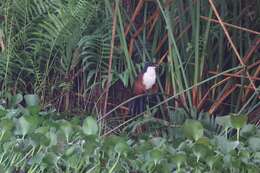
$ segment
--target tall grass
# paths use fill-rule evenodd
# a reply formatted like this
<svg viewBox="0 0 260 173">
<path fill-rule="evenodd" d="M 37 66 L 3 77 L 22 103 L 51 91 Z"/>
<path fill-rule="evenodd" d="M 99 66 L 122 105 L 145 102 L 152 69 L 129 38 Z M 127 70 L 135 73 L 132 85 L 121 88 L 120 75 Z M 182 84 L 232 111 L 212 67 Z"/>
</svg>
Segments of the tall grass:
<svg viewBox="0 0 260 173">
<path fill-rule="evenodd" d="M 57 1 L 41 1 L 37 2 L 22 0 L 18 2 L 13 0 L 4 0 L 0 5 L 0 28 L 3 32 L 5 49 L 0 53 L 0 82 L 3 93 L 38 93 L 44 102 L 43 108 L 53 105 L 61 112 L 88 113 L 99 115 L 106 121 L 106 128 L 112 132 L 138 117 L 133 118 L 128 121 L 127 105 L 129 98 L 133 97 L 131 88 L 136 77 L 142 68 L 145 60 L 160 63 L 157 80 L 159 87 L 159 93 L 154 106 L 148 110 L 149 114 L 166 121 L 173 121 L 172 117 L 180 110 L 184 112 L 182 116 L 197 118 L 202 113 L 209 113 L 210 117 L 233 113 L 246 114 L 252 122 L 257 123 L 258 119 L 253 112 L 259 109 L 259 29 L 260 23 L 259 0 L 245 1 L 213 1 L 216 8 L 237 50 L 246 67 L 241 66 L 236 54 L 230 46 L 230 42 L 208 1 L 195 0 L 167 1 L 133 1 L 127 0 L 119 1 L 118 8 L 114 11 L 116 2 L 111 0 L 99 1 L 78 1 L 74 0 L 61 2 Z M 111 45 L 113 16 L 116 16 L 114 46 Z M 111 65 L 108 58 L 112 58 Z M 110 82 L 108 76 L 112 77 Z"/>
</svg>

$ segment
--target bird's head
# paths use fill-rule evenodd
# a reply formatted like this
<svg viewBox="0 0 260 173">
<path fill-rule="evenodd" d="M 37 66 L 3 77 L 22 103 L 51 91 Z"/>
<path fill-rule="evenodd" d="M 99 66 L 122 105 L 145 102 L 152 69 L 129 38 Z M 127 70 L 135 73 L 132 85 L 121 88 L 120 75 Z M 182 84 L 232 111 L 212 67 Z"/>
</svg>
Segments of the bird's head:
<svg viewBox="0 0 260 173">
<path fill-rule="evenodd" d="M 158 65 L 154 63 L 148 62 L 146 62 L 144 66 L 143 73 L 144 73 L 148 71 L 155 71 L 155 70 Z"/>
</svg>

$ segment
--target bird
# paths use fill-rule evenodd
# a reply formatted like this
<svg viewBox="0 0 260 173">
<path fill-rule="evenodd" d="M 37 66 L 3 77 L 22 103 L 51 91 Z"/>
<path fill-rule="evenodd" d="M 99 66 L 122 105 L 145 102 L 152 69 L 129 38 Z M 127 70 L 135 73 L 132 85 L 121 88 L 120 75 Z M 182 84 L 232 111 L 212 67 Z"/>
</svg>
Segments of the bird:
<svg viewBox="0 0 260 173">
<path fill-rule="evenodd" d="M 144 112 L 146 103 L 148 102 L 149 105 L 149 98 L 147 94 L 150 92 L 150 93 L 154 94 L 158 91 L 158 87 L 156 81 L 156 69 L 158 66 L 157 64 L 149 62 L 146 62 L 143 70 L 137 77 L 138 78 L 134 81 L 134 85 L 133 92 L 134 96 L 144 94 L 144 96 L 139 97 L 135 99 L 130 103 L 129 110 L 130 115 L 136 115 L 140 113 Z"/>
</svg>

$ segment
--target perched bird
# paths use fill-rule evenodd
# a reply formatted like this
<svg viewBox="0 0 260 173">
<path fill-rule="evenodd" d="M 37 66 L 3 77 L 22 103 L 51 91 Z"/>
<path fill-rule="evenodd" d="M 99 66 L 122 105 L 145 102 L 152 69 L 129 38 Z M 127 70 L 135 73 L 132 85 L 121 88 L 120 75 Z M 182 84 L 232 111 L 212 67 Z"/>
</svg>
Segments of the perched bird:
<svg viewBox="0 0 260 173">
<path fill-rule="evenodd" d="M 134 95 L 148 94 L 148 92 L 152 93 L 153 94 L 157 92 L 158 88 L 157 84 L 156 83 L 156 69 L 157 65 L 153 63 L 147 62 L 145 65 L 143 70 L 138 76 L 134 83 L 134 89 L 133 91 Z M 130 115 L 135 115 L 140 113 L 144 111 L 146 103 L 149 102 L 149 99 L 147 95 L 137 98 L 130 103 L 129 110 Z"/>
</svg>

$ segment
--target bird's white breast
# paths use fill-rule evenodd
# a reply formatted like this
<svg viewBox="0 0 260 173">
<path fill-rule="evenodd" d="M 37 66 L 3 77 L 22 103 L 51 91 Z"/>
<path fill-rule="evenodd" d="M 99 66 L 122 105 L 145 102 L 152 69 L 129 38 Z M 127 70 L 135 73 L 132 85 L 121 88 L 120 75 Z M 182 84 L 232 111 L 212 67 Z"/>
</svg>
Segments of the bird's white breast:
<svg viewBox="0 0 260 173">
<path fill-rule="evenodd" d="M 146 90 L 150 89 L 155 84 L 156 80 L 156 74 L 155 67 L 148 67 L 146 72 L 144 73 L 143 78 L 143 83 L 145 87 Z"/>
</svg>

